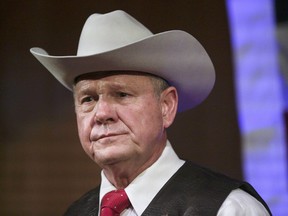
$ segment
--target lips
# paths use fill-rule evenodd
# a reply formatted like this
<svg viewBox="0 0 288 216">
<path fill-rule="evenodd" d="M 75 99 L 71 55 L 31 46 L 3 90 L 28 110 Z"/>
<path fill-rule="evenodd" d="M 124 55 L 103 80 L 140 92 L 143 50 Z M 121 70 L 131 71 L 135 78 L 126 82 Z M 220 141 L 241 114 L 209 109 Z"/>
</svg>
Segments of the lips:
<svg viewBox="0 0 288 216">
<path fill-rule="evenodd" d="M 120 135 L 118 134 L 113 133 L 111 134 L 100 135 L 97 139 L 96 137 L 96 141 L 101 139 L 108 138 Z"/>
<path fill-rule="evenodd" d="M 101 140 L 108 138 L 112 138 L 118 136 L 126 134 L 124 133 L 108 133 L 106 134 L 100 134 L 91 136 L 91 141 L 95 142 Z"/>
</svg>

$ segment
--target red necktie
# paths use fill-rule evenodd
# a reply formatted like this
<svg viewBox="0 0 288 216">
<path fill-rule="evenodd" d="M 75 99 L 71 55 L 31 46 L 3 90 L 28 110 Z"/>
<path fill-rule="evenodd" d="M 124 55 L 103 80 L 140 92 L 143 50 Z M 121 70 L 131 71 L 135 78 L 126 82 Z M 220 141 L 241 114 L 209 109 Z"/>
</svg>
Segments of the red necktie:
<svg viewBox="0 0 288 216">
<path fill-rule="evenodd" d="M 100 216 L 119 216 L 122 211 L 130 206 L 131 204 L 127 195 L 123 189 L 119 190 L 116 190 L 106 193 L 102 199 L 101 204 L 101 209 Z"/>
</svg>

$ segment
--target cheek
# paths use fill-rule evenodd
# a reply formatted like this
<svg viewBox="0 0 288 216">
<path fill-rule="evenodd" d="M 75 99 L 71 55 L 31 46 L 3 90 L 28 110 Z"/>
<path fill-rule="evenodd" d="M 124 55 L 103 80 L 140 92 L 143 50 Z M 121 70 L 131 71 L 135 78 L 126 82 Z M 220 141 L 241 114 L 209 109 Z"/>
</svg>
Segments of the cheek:
<svg viewBox="0 0 288 216">
<path fill-rule="evenodd" d="M 149 106 L 149 103 L 147 106 L 143 106 L 141 109 L 137 110 L 132 110 L 126 111 L 126 115 L 128 120 L 127 122 L 128 126 L 133 132 L 135 136 L 139 139 L 144 140 L 142 139 L 149 140 L 154 139 L 160 135 L 161 133 L 162 135 L 163 127 L 163 121 L 161 113 L 159 108 L 154 106 Z"/>
<path fill-rule="evenodd" d="M 90 122 L 88 118 L 86 117 L 81 116 L 77 116 L 77 119 L 78 133 L 81 144 L 86 152 L 90 145 L 90 139 L 91 127 L 89 122 Z"/>
</svg>

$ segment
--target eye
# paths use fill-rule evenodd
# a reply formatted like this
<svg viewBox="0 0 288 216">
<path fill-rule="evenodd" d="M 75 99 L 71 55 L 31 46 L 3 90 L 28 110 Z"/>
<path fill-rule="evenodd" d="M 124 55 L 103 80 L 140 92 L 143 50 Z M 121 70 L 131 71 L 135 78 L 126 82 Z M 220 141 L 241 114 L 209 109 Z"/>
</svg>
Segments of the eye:
<svg viewBox="0 0 288 216">
<path fill-rule="evenodd" d="M 117 96 L 121 98 L 129 96 L 129 94 L 124 92 L 118 92 L 117 94 L 119 95 Z"/>
<path fill-rule="evenodd" d="M 84 97 L 80 100 L 81 104 L 88 103 L 95 100 L 94 99 L 92 96 L 87 96 L 85 97 Z"/>
</svg>

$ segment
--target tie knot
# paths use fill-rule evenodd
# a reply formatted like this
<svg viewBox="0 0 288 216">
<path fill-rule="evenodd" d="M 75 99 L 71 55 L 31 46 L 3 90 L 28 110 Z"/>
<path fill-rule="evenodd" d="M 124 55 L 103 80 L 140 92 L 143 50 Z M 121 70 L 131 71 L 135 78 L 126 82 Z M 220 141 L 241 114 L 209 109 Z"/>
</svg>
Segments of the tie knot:
<svg viewBox="0 0 288 216">
<path fill-rule="evenodd" d="M 119 190 L 116 190 L 106 193 L 102 199 L 101 204 L 101 216 L 113 216 L 120 215 L 120 214 L 122 211 L 130 206 L 130 202 L 128 197 L 126 193 L 123 189 Z"/>
</svg>

